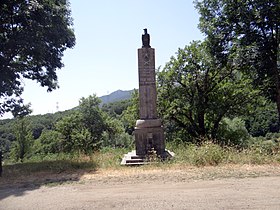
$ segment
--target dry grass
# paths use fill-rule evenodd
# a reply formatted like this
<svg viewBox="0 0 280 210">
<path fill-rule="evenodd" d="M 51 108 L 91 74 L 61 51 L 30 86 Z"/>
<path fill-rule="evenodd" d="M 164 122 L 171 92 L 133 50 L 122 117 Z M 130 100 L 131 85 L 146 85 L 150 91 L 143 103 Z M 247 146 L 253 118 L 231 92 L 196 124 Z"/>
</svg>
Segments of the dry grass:
<svg viewBox="0 0 280 210">
<path fill-rule="evenodd" d="M 106 148 L 90 156 L 80 155 L 71 156 L 67 155 L 59 157 L 36 161 L 36 159 L 23 163 L 4 165 L 3 170 L 3 176 L 0 180 L 0 184 L 31 183 L 64 183 L 70 181 L 81 181 L 90 180 L 105 183 L 110 181 L 123 182 L 140 182 L 141 180 L 147 182 L 151 181 L 154 182 L 158 181 L 169 182 L 197 179 L 208 179 L 227 178 L 231 177 L 238 178 L 262 176 L 280 176 L 280 157 L 279 153 L 269 154 L 255 150 L 244 150 L 240 151 L 230 148 L 223 148 L 210 142 L 199 147 L 192 145 L 179 145 L 181 146 L 168 145 L 168 149 L 175 152 L 176 156 L 173 160 L 162 162 L 161 161 L 151 164 L 135 167 L 128 167 L 120 166 L 121 160 L 124 154 L 129 151 L 126 149 L 118 149 Z"/>
</svg>

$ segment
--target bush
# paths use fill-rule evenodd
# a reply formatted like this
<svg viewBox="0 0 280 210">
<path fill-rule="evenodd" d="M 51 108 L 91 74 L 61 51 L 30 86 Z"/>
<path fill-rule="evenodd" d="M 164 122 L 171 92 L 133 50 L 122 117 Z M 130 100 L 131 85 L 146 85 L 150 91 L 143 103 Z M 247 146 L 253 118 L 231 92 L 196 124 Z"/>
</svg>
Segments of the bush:
<svg viewBox="0 0 280 210">
<path fill-rule="evenodd" d="M 192 164 L 196 165 L 197 166 L 204 166 L 208 165 L 215 166 L 223 162 L 225 158 L 225 153 L 223 149 L 218 145 L 211 142 L 207 142 L 202 145 L 203 146 L 197 147 L 195 147 L 195 151 L 192 154 Z"/>
<path fill-rule="evenodd" d="M 256 150 L 254 151 L 258 151 L 260 153 L 268 155 L 272 155 L 280 153 L 280 133 L 267 133 L 265 137 L 254 137 L 250 139 L 250 148 Z"/>
<path fill-rule="evenodd" d="M 249 116 L 245 117 L 246 127 L 248 131 L 252 136 L 256 137 L 261 136 L 265 136 L 270 132 L 274 133 L 279 131 L 279 127 L 277 110 L 276 103 L 271 102 L 266 100 L 262 98 L 260 98 L 260 103 L 259 101 L 258 105 L 252 112 Z"/>
<path fill-rule="evenodd" d="M 215 166 L 221 164 L 261 164 L 276 163 L 280 163 L 280 146 L 276 147 L 268 142 L 258 143 L 253 144 L 247 148 L 243 148 L 239 149 L 235 147 L 223 147 L 219 145 L 212 142 L 206 142 L 199 146 L 192 144 L 183 143 L 178 145 L 178 140 L 175 142 L 167 142 L 167 148 L 174 152 L 175 156 L 171 163 L 191 165 L 200 166 Z"/>
<path fill-rule="evenodd" d="M 61 151 L 61 142 L 60 144 L 61 138 L 62 138 L 60 133 L 56 131 L 52 130 L 43 130 L 43 131 L 40 137 L 34 141 L 33 150 L 32 154 L 44 154 L 57 153 Z"/>
<path fill-rule="evenodd" d="M 111 135 L 107 132 L 104 132 L 102 136 L 102 147 L 107 148 L 105 147 L 120 148 L 131 148 L 133 145 L 133 137 L 127 133 L 121 133 L 113 135 Z"/>
<path fill-rule="evenodd" d="M 208 141 L 199 146 L 198 146 L 194 144 L 186 143 L 178 144 L 178 139 L 177 142 L 172 142 L 167 144 L 168 149 L 174 152 L 175 156 L 173 161 L 180 164 L 185 164 L 199 166 L 215 166 L 220 164 L 226 161 L 226 157 L 227 153 L 225 149 L 218 145 Z"/>
<path fill-rule="evenodd" d="M 217 139 L 219 144 L 224 145 L 231 146 L 235 146 L 239 148 L 244 148 L 248 145 L 250 137 L 250 136 L 245 126 L 245 122 L 239 118 L 234 118 L 232 119 L 227 118 L 223 119 L 222 124 L 221 124 Z"/>
</svg>

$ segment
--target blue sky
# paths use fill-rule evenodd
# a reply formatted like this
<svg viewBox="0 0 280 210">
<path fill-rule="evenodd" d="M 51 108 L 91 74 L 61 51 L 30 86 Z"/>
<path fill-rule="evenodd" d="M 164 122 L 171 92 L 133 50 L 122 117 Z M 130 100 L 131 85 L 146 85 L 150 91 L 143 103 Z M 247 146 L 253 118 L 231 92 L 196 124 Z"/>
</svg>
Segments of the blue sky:
<svg viewBox="0 0 280 210">
<path fill-rule="evenodd" d="M 139 1 L 125 0 L 104 0 L 100 1 L 94 0 L 70 0 L 76 38 L 76 45 L 73 49 L 69 49 L 64 53 L 63 62 L 65 67 L 58 71 L 58 80 L 60 88 L 49 93 L 35 82 L 25 81 L 25 90 L 23 96 L 25 103 L 32 103 L 33 114 L 39 114 L 52 113 L 58 110 L 61 111 L 77 106 L 81 97 L 86 97 L 92 94 L 99 96 L 106 95 L 118 89 L 127 90 L 138 88 L 137 49 L 141 47 L 141 37 L 144 28 L 147 28 L 151 38 L 151 46 L 155 48 L 156 56 L 156 66 L 164 66 L 180 47 L 182 48 L 193 40 L 201 40 L 203 36 L 197 27 L 199 16 L 191 0 L 143 0 Z"/>
</svg>

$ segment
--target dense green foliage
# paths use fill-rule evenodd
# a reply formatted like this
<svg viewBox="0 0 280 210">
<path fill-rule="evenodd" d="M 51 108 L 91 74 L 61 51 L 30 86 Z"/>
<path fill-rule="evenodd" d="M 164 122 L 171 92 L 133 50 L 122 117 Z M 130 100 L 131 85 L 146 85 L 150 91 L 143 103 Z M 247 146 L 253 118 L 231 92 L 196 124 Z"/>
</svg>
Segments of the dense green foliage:
<svg viewBox="0 0 280 210">
<path fill-rule="evenodd" d="M 129 106 L 131 105 L 130 100 L 120 100 L 122 101 L 118 101 L 111 103 L 107 104 L 103 104 L 102 106 L 102 110 L 107 113 L 112 117 L 119 118 L 122 114 L 128 107 Z"/>
<path fill-rule="evenodd" d="M 257 95 L 258 91 L 253 89 L 249 79 L 240 72 L 236 71 L 234 64 L 219 67 L 215 58 L 211 56 L 205 43 L 193 42 L 190 46 L 186 46 L 185 49 L 180 49 L 175 57 L 171 57 L 171 60 L 158 75 L 159 91 L 159 105 L 160 113 L 166 121 L 172 124 L 173 130 L 177 133 L 180 129 L 183 136 L 193 138 L 193 141 L 199 142 L 205 137 L 214 139 L 219 138 L 218 134 L 219 128 L 224 117 L 230 117 L 239 116 L 248 112 L 249 106 Z"/>
<path fill-rule="evenodd" d="M 278 113 L 280 119 L 280 68 L 279 64 L 280 60 L 280 15 L 280 4 L 279 0 L 247 0 L 239 1 L 217 0 L 196 0 L 196 6 L 200 14 L 200 29 L 207 37 L 208 43 L 212 50 L 211 52 L 219 60 L 222 65 L 227 64 L 234 54 L 234 61 L 237 65 L 238 69 L 251 75 L 254 81 L 254 86 L 260 88 L 266 97 L 273 100 L 277 105 Z"/>
<path fill-rule="evenodd" d="M 26 125 L 28 126 L 28 130 L 32 132 L 32 138 L 35 140 L 41 137 L 42 132 L 46 132 L 55 129 L 55 126 L 56 122 L 69 114 L 73 112 L 74 111 L 69 110 L 69 111 L 62 112 L 58 112 L 54 114 L 50 114 L 31 116 L 26 116 L 24 120 L 25 122 L 26 120 Z M 5 157 L 7 157 L 9 152 L 11 148 L 11 144 L 15 141 L 16 141 L 16 132 L 17 132 L 15 128 L 18 127 L 17 123 L 19 123 L 20 119 L 7 119 L 5 120 L 1 120 L 0 123 L 0 148 L 3 152 Z"/>
<path fill-rule="evenodd" d="M 72 20 L 70 14 L 69 2 L 66 0 L 50 0 L 38 1 L 18 0 L 14 1 L 6 0 L 1 0 L 0 7 L 0 68 L 1 72 L 0 83 L 0 117 L 4 112 L 13 111 L 23 105 L 23 101 L 20 97 L 23 91 L 23 86 L 22 84 L 23 78 L 35 80 L 50 91 L 58 87 L 57 80 L 56 70 L 63 67 L 62 60 L 63 52 L 68 48 L 72 48 L 75 44 L 75 38 L 72 26 Z"/>
<path fill-rule="evenodd" d="M 14 134 L 15 132 L 16 141 L 13 142 L 11 150 L 11 157 L 16 161 L 20 160 L 21 161 L 29 155 L 30 157 L 31 153 L 31 150 L 33 138 L 32 133 L 29 127 L 29 123 L 28 123 L 27 119 L 23 118 L 17 118 L 15 123 L 14 126 Z"/>
<path fill-rule="evenodd" d="M 130 101 L 130 105 L 128 106 L 126 110 L 124 110 L 121 116 L 121 121 L 123 122 L 125 129 L 125 131 L 131 135 L 132 133 L 133 135 L 134 128 L 136 124 L 136 120 L 140 119 L 139 118 L 139 95 L 138 90 L 134 90 L 133 94 L 132 92 L 132 97 Z"/>
<path fill-rule="evenodd" d="M 32 158 L 34 156 L 46 156 L 50 154 L 69 153 L 74 153 L 89 154 L 104 147 L 130 147 L 132 144 L 132 136 L 126 133 L 122 122 L 118 119 L 111 116 L 110 117 L 111 111 L 105 112 L 100 107 L 101 100 L 94 95 L 85 98 L 81 98 L 79 106 L 73 110 L 51 114 L 32 116 L 23 117 L 11 120 L 2 120 L 0 128 L 1 146 L 6 158 L 10 157 L 14 161 L 20 161 Z M 117 105 L 111 104 L 110 106 L 114 107 Z M 121 102 L 116 102 L 116 104 L 121 104 Z"/>
<path fill-rule="evenodd" d="M 254 106 L 251 111 L 249 115 L 243 117 L 245 121 L 247 130 L 251 135 L 255 137 L 260 136 L 264 136 L 268 133 L 275 133 L 279 131 L 278 115 L 277 114 L 276 104 L 272 102 L 266 100 L 261 97 L 259 98 L 259 103 Z"/>
</svg>

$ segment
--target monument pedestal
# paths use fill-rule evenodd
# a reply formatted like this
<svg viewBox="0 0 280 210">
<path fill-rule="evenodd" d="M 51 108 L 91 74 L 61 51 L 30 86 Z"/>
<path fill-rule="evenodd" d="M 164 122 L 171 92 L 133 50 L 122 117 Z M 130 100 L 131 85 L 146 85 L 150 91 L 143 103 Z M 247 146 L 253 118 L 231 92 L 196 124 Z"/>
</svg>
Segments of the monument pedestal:
<svg viewBox="0 0 280 210">
<path fill-rule="evenodd" d="M 165 149 L 164 132 L 163 128 L 161 125 L 161 121 L 158 119 L 149 119 L 147 120 L 139 120 L 137 121 L 135 131 L 134 130 L 136 145 L 136 154 L 142 156 L 148 155 L 149 151 L 150 151 L 154 150 L 158 156 L 165 158 L 164 157 Z"/>
</svg>

